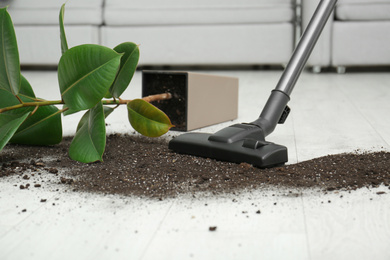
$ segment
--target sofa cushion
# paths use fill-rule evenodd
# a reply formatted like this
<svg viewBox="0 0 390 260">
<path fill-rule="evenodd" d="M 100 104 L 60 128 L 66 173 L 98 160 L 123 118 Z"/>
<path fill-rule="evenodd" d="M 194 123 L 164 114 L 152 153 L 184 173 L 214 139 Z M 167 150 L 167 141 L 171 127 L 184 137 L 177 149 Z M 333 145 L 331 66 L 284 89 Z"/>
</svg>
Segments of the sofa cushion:
<svg viewBox="0 0 390 260">
<path fill-rule="evenodd" d="M 382 21 L 362 22 L 358 21 L 356 22 L 336 22 L 333 24 L 332 51 L 331 60 L 332 58 L 332 65 L 337 66 L 345 66 L 390 65 L 390 52 L 387 50 L 390 42 L 390 21 Z"/>
<path fill-rule="evenodd" d="M 196 25 L 180 26 L 182 25 L 164 26 L 106 26 L 102 27 L 101 36 L 102 44 L 109 47 L 113 47 L 125 41 L 130 41 L 140 44 L 141 55 L 139 65 L 236 65 L 240 64 L 244 65 L 253 64 L 286 64 L 291 55 L 294 45 L 294 27 L 292 23 L 265 23 L 263 24 L 240 24 L 210 25 L 204 26 Z"/>
<path fill-rule="evenodd" d="M 0 2 L 0 6 L 4 7 L 8 5 L 8 10 L 15 25 L 58 25 L 59 21 L 59 12 L 62 4 L 66 2 L 65 19 L 65 24 L 75 24 L 98 25 L 102 24 L 103 0 L 71 0 L 67 1 L 63 0 L 4 0 Z"/>
<path fill-rule="evenodd" d="M 22 65 L 34 65 L 57 66 L 61 55 L 59 31 L 58 26 L 50 25 L 51 26 L 43 25 L 28 26 L 20 25 L 15 27 L 15 31 L 18 43 L 20 61 Z M 78 45 L 87 43 L 98 44 L 99 42 L 99 27 L 91 25 L 70 25 L 66 27 L 67 40 L 69 48 Z"/>
<path fill-rule="evenodd" d="M 164 1 L 158 0 L 146 0 L 134 2 L 130 2 L 127 0 L 105 0 L 104 20 L 107 25 L 152 25 L 197 24 L 231 24 L 285 22 L 290 22 L 294 20 L 295 16 L 295 0 L 243 0 L 239 1 L 233 0 L 199 0 L 195 1 L 187 0 L 168 0 Z"/>
<path fill-rule="evenodd" d="M 338 4 L 335 11 L 335 15 L 337 20 L 348 21 L 367 21 L 390 20 L 390 0 L 339 0 Z"/>
</svg>

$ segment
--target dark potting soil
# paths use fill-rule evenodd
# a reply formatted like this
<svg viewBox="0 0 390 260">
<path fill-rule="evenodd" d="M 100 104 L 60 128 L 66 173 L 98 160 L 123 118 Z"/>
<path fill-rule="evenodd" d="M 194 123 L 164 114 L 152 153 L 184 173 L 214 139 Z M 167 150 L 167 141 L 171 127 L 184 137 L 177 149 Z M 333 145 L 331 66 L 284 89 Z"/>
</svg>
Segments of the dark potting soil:
<svg viewBox="0 0 390 260">
<path fill-rule="evenodd" d="M 185 131 L 187 128 L 187 113 L 186 109 L 187 97 L 187 75 L 184 73 L 167 73 L 147 72 L 147 71 L 143 73 L 143 96 L 147 96 L 152 95 L 163 93 L 171 93 L 173 99 L 150 102 L 161 110 L 170 118 L 171 122 L 174 126 L 172 129 L 180 131 Z"/>
<path fill-rule="evenodd" d="M 390 152 L 380 152 L 331 155 L 291 165 L 267 169 L 259 169 L 245 163 L 237 164 L 217 161 L 210 159 L 177 154 L 167 149 L 167 141 L 163 139 L 152 139 L 136 136 L 115 134 L 107 137 L 107 145 L 104 157 L 104 162 L 85 164 L 73 161 L 69 158 L 67 153 L 71 138 L 65 138 L 61 144 L 49 147 L 38 147 L 15 145 L 7 145 L 0 155 L 0 177 L 18 174 L 24 179 L 33 178 L 34 173 L 38 171 L 42 174 L 55 174 L 58 178 L 58 182 L 69 186 L 72 190 L 110 194 L 142 196 L 160 198 L 173 197 L 179 194 L 190 194 L 199 192 L 224 193 L 233 193 L 248 190 L 261 189 L 269 185 L 278 187 L 293 188 L 318 188 L 325 191 L 342 190 L 352 190 L 363 187 L 375 187 L 383 184 L 389 187 L 390 179 Z M 21 185 L 20 189 L 38 187 L 40 183 L 27 187 Z"/>
</svg>

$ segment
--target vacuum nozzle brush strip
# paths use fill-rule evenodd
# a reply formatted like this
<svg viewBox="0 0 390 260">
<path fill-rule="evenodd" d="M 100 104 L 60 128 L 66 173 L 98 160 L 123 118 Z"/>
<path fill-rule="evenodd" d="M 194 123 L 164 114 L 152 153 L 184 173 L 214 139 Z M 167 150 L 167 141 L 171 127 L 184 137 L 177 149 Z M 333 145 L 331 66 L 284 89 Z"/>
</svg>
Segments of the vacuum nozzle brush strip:
<svg viewBox="0 0 390 260">
<path fill-rule="evenodd" d="M 201 133 L 191 133 L 183 134 L 171 140 L 169 144 L 169 148 L 176 152 L 238 163 L 245 162 L 261 168 L 281 165 L 288 161 L 287 148 L 284 146 L 265 141 L 265 137 L 272 133 L 278 123 L 283 123 L 288 115 L 289 111 L 287 104 L 290 99 L 290 95 L 323 29 L 338 0 L 321 0 L 312 18 L 297 45 L 276 87 L 272 92 L 261 113 L 258 119 L 250 123 L 236 124 L 225 128 L 213 134 Z"/>
</svg>

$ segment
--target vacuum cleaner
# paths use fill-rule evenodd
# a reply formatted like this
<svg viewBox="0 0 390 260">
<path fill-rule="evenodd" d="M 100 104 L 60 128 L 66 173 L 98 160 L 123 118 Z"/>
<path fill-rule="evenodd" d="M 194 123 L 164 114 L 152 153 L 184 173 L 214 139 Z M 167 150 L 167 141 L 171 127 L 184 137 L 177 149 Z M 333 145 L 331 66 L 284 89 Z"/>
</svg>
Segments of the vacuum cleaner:
<svg viewBox="0 0 390 260">
<path fill-rule="evenodd" d="M 285 121 L 291 109 L 286 105 L 290 99 L 290 95 L 326 23 L 336 4 L 337 0 L 321 0 L 291 57 L 275 89 L 273 89 L 258 119 L 250 123 L 235 124 L 225 128 L 213 134 L 203 133 L 189 133 L 183 134 L 172 139 L 169 143 L 169 149 L 173 150 L 174 152 L 236 163 L 247 163 L 260 168 L 265 168 L 283 165 L 288 161 L 287 147 L 267 141 L 266 142 L 265 137 L 272 133 L 278 123 L 281 124 Z"/>
</svg>

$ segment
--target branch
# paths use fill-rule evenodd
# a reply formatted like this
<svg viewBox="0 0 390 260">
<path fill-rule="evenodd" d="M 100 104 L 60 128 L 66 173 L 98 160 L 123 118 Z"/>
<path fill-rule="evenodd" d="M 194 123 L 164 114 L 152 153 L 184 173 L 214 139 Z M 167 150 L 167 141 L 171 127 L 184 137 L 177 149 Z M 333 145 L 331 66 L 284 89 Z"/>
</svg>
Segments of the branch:
<svg viewBox="0 0 390 260">
<path fill-rule="evenodd" d="M 162 94 L 158 94 L 152 95 L 145 97 L 141 98 L 145 101 L 150 103 L 151 102 L 165 100 L 171 99 L 172 97 L 173 96 L 169 93 L 164 93 Z M 124 100 L 119 98 L 119 99 L 106 100 L 102 100 L 102 103 L 105 105 L 119 105 L 126 104 L 132 101 L 133 100 Z"/>
<path fill-rule="evenodd" d="M 65 104 L 60 100 L 56 100 L 54 101 L 43 101 L 29 102 L 23 103 L 16 105 L 8 107 L 7 107 L 0 109 L 0 113 L 6 112 L 12 110 L 18 109 L 20 108 L 33 106 L 37 107 L 51 105 Z"/>
<path fill-rule="evenodd" d="M 165 93 L 161 94 L 152 95 L 142 98 L 144 101 L 151 103 L 150 102 L 165 100 L 168 100 L 172 98 L 172 97 L 171 93 Z"/>
<path fill-rule="evenodd" d="M 33 106 L 36 107 L 52 105 L 56 105 L 65 104 L 63 100 L 57 100 L 49 101 L 41 100 L 43 101 L 29 102 L 23 103 L 16 105 L 0 109 L 0 113 L 6 112 L 12 110 L 18 109 L 20 108 Z M 149 103 L 155 101 L 163 100 L 167 100 L 172 98 L 172 95 L 169 93 L 165 93 L 161 94 L 152 95 L 142 98 L 142 99 Z M 111 100 L 102 100 L 103 105 L 119 105 L 126 104 L 132 101 L 132 100 L 113 99 Z"/>
</svg>

